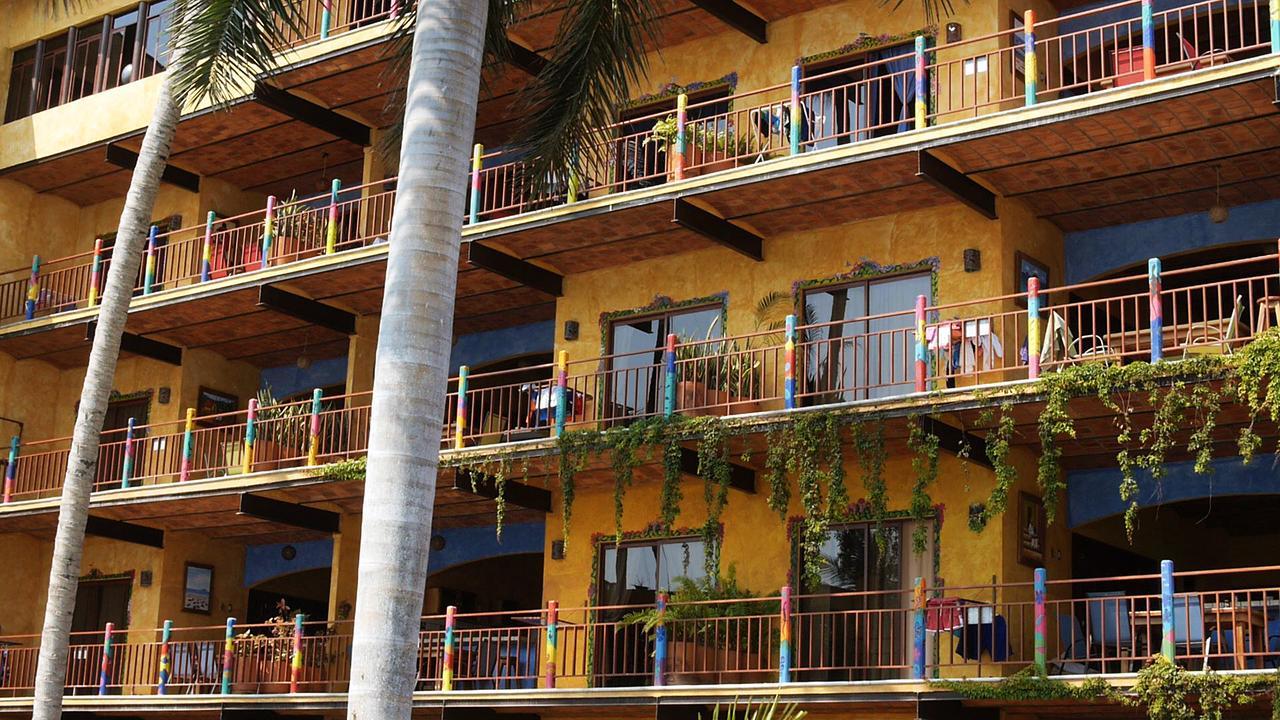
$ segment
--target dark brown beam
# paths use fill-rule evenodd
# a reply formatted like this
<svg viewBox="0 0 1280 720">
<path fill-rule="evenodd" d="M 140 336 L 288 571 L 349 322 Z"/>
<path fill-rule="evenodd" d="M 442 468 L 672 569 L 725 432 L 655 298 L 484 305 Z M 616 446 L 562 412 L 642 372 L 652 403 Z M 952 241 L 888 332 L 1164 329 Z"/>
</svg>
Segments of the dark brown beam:
<svg viewBox="0 0 1280 720">
<path fill-rule="evenodd" d="M 763 261 L 763 238 L 748 230 L 730 222 L 681 198 L 674 199 L 673 222 L 702 235 L 735 251 L 757 261 Z"/>
<path fill-rule="evenodd" d="M 261 285 L 259 289 L 259 297 L 257 305 L 346 335 L 354 335 L 356 320 L 354 314 L 282 289 L 271 285 Z"/>
<path fill-rule="evenodd" d="M 987 444 L 983 438 L 936 419 L 924 415 L 921 420 L 925 431 L 932 434 L 938 438 L 940 448 L 958 456 L 967 451 L 967 460 L 994 470 L 994 467 L 987 455 Z"/>
<path fill-rule="evenodd" d="M 344 140 L 366 148 L 371 144 L 369 128 L 360 122 L 298 96 L 258 80 L 254 87 L 254 98 L 259 104 Z"/>
<path fill-rule="evenodd" d="M 86 534 L 160 549 L 164 549 L 164 530 L 132 523 L 90 515 L 87 519 L 85 530 Z"/>
<path fill-rule="evenodd" d="M 531 76 L 535 77 L 540 74 L 547 64 L 547 60 L 534 51 L 527 48 L 513 40 L 508 40 L 508 59 L 511 65 Z"/>
<path fill-rule="evenodd" d="M 339 532 L 341 516 L 337 513 L 274 499 L 250 493 L 241 493 L 239 497 L 239 509 L 236 514 L 253 517 L 275 523 L 323 533 L 333 534 Z"/>
<path fill-rule="evenodd" d="M 937 187 L 951 194 L 958 200 L 989 219 L 998 219 L 995 197 L 992 192 L 928 152 L 923 150 L 918 152 L 918 169 L 917 176 L 929 181 Z"/>
<path fill-rule="evenodd" d="M 467 244 L 467 260 L 469 264 L 485 269 L 513 281 L 538 290 L 555 297 L 561 297 L 563 293 L 563 278 L 559 274 L 486 246 L 481 245 L 474 240 Z"/>
<path fill-rule="evenodd" d="M 122 334 L 120 350 L 173 365 L 181 365 L 182 361 L 183 351 L 180 347 L 127 332 Z M 96 332 L 97 320 L 91 320 L 86 324 L 85 341 L 92 342 Z"/>
<path fill-rule="evenodd" d="M 193 193 L 198 193 L 200 188 L 200 175 L 166 163 L 160 180 Z M 106 148 L 106 159 L 108 163 L 127 170 L 133 170 L 136 166 L 139 155 L 131 150 L 115 144 L 107 143 Z"/>
<path fill-rule="evenodd" d="M 730 487 L 751 494 L 756 493 L 756 472 L 752 468 L 735 463 L 730 462 Z M 681 447 L 680 468 L 682 473 L 698 478 L 698 454 L 695 450 Z"/>
<path fill-rule="evenodd" d="M 549 491 L 522 483 L 508 480 L 504 483 L 503 496 L 506 502 L 528 509 L 550 514 L 552 507 L 552 499 Z M 455 472 L 453 490 L 474 494 L 483 498 L 496 499 L 498 495 L 494 478 L 467 469 L 459 469 Z"/>
<path fill-rule="evenodd" d="M 767 21 L 755 13 L 734 0 L 691 0 L 692 4 L 699 7 L 731 27 L 741 32 L 757 42 L 762 44 L 767 43 Z"/>
</svg>

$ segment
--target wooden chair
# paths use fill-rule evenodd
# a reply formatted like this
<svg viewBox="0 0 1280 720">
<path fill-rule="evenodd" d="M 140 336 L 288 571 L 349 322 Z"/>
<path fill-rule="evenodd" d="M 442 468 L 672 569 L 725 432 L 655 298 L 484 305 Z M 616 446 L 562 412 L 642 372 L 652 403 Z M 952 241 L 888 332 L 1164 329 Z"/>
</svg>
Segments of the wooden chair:
<svg viewBox="0 0 1280 720">
<path fill-rule="evenodd" d="M 1078 338 L 1073 336 L 1065 320 L 1059 312 L 1051 310 L 1041 350 L 1041 363 L 1046 364 L 1052 361 L 1056 352 L 1061 349 L 1064 363 L 1074 363 L 1086 361 L 1105 361 L 1106 356 L 1113 354 L 1106 341 L 1102 336 L 1094 334 L 1083 335 Z"/>
<path fill-rule="evenodd" d="M 1184 348 L 1184 358 L 1199 356 L 1218 356 L 1230 354 L 1233 350 L 1239 335 L 1239 329 L 1244 310 L 1244 300 L 1242 295 L 1237 296 L 1231 316 L 1224 330 L 1219 321 L 1206 321 L 1194 324 L 1188 329 L 1188 341 Z"/>
</svg>

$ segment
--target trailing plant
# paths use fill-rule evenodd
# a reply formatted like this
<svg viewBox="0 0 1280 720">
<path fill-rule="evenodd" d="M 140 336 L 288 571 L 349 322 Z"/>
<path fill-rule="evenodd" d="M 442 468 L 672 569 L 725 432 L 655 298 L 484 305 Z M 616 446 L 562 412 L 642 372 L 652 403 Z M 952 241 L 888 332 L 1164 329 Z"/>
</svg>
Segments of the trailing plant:
<svg viewBox="0 0 1280 720">
<path fill-rule="evenodd" d="M 1221 720 L 1225 711 L 1255 704 L 1261 694 L 1268 693 L 1272 696 L 1272 717 L 1276 719 L 1275 692 L 1280 686 L 1280 675 L 1273 673 L 1262 675 L 1225 675 L 1211 671 L 1193 673 L 1185 670 L 1161 655 L 1157 656 L 1139 672 L 1130 697 L 1125 700 L 1128 705 L 1145 708 L 1149 720 Z"/>
<path fill-rule="evenodd" d="M 362 481 L 366 479 L 367 457 L 363 457 L 327 464 L 320 468 L 320 477 L 327 481 Z"/>
<path fill-rule="evenodd" d="M 912 519 L 921 520 L 927 518 L 933 507 L 932 499 L 929 494 L 929 489 L 937 479 L 939 441 L 937 436 L 925 430 L 922 419 L 918 417 L 909 423 L 910 429 L 908 447 L 914 453 L 912 463 L 915 476 L 909 507 Z M 927 548 L 927 532 L 923 524 L 918 524 L 913 533 L 913 547 L 918 554 Z"/>
<path fill-rule="evenodd" d="M 1017 478 L 1017 472 L 1009 460 L 1011 443 L 1016 427 L 1010 403 L 1004 403 L 999 407 L 1000 412 L 998 420 L 994 419 L 990 408 L 979 417 L 980 424 L 989 426 L 994 422 L 995 426 L 986 438 L 986 455 L 992 466 L 995 479 L 994 486 L 989 497 L 978 512 L 969 514 L 969 528 L 974 532 L 981 532 L 995 516 L 1002 514 L 1007 508 L 1009 492 Z"/>
<path fill-rule="evenodd" d="M 931 680 L 930 685 L 935 688 L 948 691 L 970 700 L 1025 701 L 1051 701 L 1056 700 L 1121 702 L 1122 697 L 1119 691 L 1102 678 L 1092 677 L 1078 685 L 1036 674 L 1034 668 L 1029 667 L 995 682 L 964 680 Z"/>
<path fill-rule="evenodd" d="M 721 517 L 728 500 L 728 493 L 731 477 L 731 469 L 728 457 L 728 449 L 723 425 L 717 417 L 709 416 L 694 420 L 690 424 L 695 427 L 698 435 L 697 453 L 698 465 L 697 472 L 704 482 L 704 499 L 707 511 L 701 534 L 706 549 L 705 558 L 705 568 L 707 577 L 715 577 L 719 569 Z"/>
</svg>

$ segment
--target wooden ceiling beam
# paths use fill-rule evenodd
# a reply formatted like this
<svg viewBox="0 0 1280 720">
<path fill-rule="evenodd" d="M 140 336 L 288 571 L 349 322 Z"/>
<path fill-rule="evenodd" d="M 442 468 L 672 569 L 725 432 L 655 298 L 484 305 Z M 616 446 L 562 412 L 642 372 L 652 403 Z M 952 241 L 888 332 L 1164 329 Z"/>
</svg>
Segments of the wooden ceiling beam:
<svg viewBox="0 0 1280 720">
<path fill-rule="evenodd" d="M 729 481 L 730 487 L 749 494 L 756 494 L 756 471 L 749 467 L 729 461 L 730 474 Z M 680 454 L 680 469 L 683 474 L 698 477 L 699 464 L 698 453 L 694 450 L 682 447 Z"/>
<path fill-rule="evenodd" d="M 672 222 L 757 261 L 763 261 L 763 238 L 752 232 L 696 205 L 683 198 L 674 199 Z"/>
<path fill-rule="evenodd" d="M 507 43 L 509 52 L 508 61 L 514 67 L 533 77 L 538 76 L 546 66 L 547 60 L 536 52 L 509 38 Z"/>
<path fill-rule="evenodd" d="M 918 154 L 918 168 L 917 175 L 952 195 L 958 200 L 989 219 L 998 219 L 994 193 L 979 184 L 927 151 L 921 150 Z"/>
<path fill-rule="evenodd" d="M 476 267 L 482 268 L 525 286 L 530 287 L 555 297 L 561 297 L 563 293 L 563 276 L 546 269 L 492 248 L 480 244 L 476 241 L 469 241 L 467 245 L 467 262 Z"/>
<path fill-rule="evenodd" d="M 160 549 L 164 549 L 164 530 L 123 521 L 89 515 L 86 522 L 85 530 L 86 534 Z"/>
<path fill-rule="evenodd" d="M 239 498 L 239 508 L 236 514 L 248 516 L 283 525 L 330 534 L 340 532 L 340 514 L 289 502 L 274 499 L 251 493 L 240 493 Z"/>
<path fill-rule="evenodd" d="M 200 175 L 166 163 L 161 175 L 161 181 L 175 186 L 193 193 L 198 193 L 200 188 Z M 136 166 L 138 159 L 138 154 L 122 146 L 109 142 L 106 146 L 106 161 L 111 164 L 123 169 L 132 171 Z"/>
<path fill-rule="evenodd" d="M 261 105 L 342 139 L 363 147 L 371 146 L 371 133 L 369 127 L 353 119 L 320 105 L 259 80 L 254 85 L 254 99 Z"/>
<path fill-rule="evenodd" d="M 525 508 L 549 514 L 552 509 L 552 498 L 549 491 L 509 480 L 504 483 L 503 496 L 506 502 Z M 459 468 L 454 475 L 453 490 L 468 493 L 487 499 L 496 499 L 498 495 L 495 479 L 481 473 Z"/>
<path fill-rule="evenodd" d="M 356 315 L 340 309 L 282 289 L 276 286 L 265 284 L 259 287 L 259 295 L 257 305 L 348 336 L 355 334 Z"/>
<path fill-rule="evenodd" d="M 180 347 L 132 333 L 126 332 L 122 335 L 120 348 L 122 352 L 127 352 L 169 364 L 178 366 L 182 364 L 183 351 Z M 97 321 L 93 320 L 86 323 L 85 336 L 85 341 L 92 342 L 96 333 Z"/>
<path fill-rule="evenodd" d="M 763 44 L 767 43 L 767 21 L 735 0 L 691 0 L 692 4 L 700 8 L 758 43 Z"/>
</svg>

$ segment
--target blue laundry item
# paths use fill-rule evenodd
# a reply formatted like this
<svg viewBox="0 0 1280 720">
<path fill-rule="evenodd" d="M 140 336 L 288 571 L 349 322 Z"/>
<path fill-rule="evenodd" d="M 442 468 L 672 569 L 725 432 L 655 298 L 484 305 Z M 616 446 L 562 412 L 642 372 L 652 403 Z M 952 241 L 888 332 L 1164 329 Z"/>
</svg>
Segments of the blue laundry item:
<svg viewBox="0 0 1280 720">
<path fill-rule="evenodd" d="M 994 662 L 1005 662 L 1012 654 L 1008 639 L 1007 622 L 1003 616 L 997 614 L 991 623 L 966 624 L 962 627 L 953 629 L 952 632 L 956 637 L 955 651 L 962 657 L 968 660 L 978 660 L 984 652 L 990 655 Z"/>
</svg>

